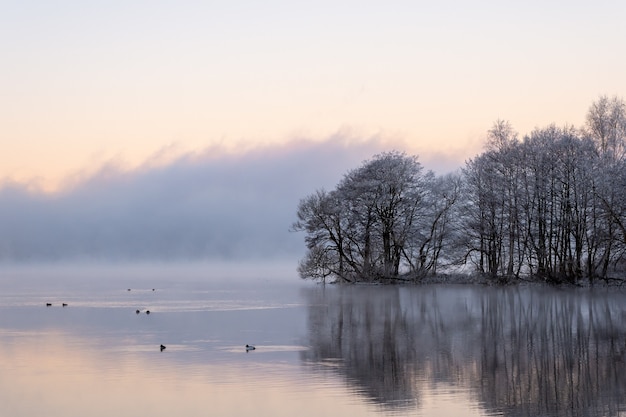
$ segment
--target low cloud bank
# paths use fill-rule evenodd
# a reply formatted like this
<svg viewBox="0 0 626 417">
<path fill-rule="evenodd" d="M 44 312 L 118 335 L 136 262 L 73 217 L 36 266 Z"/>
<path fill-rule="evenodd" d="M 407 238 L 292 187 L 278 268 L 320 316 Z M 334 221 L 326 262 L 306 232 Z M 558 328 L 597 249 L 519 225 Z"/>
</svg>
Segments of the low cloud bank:
<svg viewBox="0 0 626 417">
<path fill-rule="evenodd" d="M 148 164 L 129 172 L 113 165 L 104 166 L 95 173 L 65 189 L 53 194 L 34 191 L 23 185 L 6 183 L 0 190 L 0 261 L 22 262 L 92 260 L 98 261 L 195 260 L 245 260 L 298 259 L 304 252 L 303 235 L 289 232 L 299 200 L 319 188 L 333 188 L 345 172 L 379 152 L 392 150 L 388 142 L 379 138 L 359 141 L 338 135 L 323 141 L 294 141 L 288 144 L 258 148 L 240 155 L 220 153 L 209 149 L 202 153 L 183 155 L 163 165 Z M 422 161 L 427 168 L 435 161 Z"/>
</svg>

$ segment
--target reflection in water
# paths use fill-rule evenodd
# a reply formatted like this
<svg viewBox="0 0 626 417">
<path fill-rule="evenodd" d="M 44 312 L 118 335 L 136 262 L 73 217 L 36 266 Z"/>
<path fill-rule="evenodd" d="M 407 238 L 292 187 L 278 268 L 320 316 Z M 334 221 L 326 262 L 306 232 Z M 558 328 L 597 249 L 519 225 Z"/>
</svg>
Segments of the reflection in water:
<svg viewBox="0 0 626 417">
<path fill-rule="evenodd" d="M 300 351 L 308 348 L 301 343 L 306 332 L 306 310 L 300 295 L 301 281 L 262 280 L 255 278 L 236 280 L 194 278 L 180 274 L 139 274 L 131 279 L 102 271 L 106 279 L 87 280 L 81 276 L 51 278 L 45 270 L 40 276 L 27 274 L 0 280 L 0 416 L 25 417 L 40 415 L 74 417 L 195 416 L 315 417 L 327 415 L 374 416 L 377 412 L 347 391 L 341 381 L 301 371 Z M 246 353 L 245 343 L 256 343 L 257 350 Z M 138 308 L 151 310 L 152 314 L 135 314 Z M 160 351 L 160 344 L 168 348 Z"/>
<path fill-rule="evenodd" d="M 458 286 L 385 287 L 359 286 L 314 286 L 297 281 L 209 279 L 181 274 L 138 273 L 130 277 L 99 271 L 106 279 L 84 280 L 81 274 L 51 280 L 48 274 L 0 279 L 0 416 L 62 415 L 67 417 L 92 416 L 239 416 L 252 413 L 257 417 L 347 415 L 364 416 L 399 415 L 439 416 L 460 415 L 553 416 L 617 415 L 624 410 L 626 358 L 626 295 L 618 291 L 556 290 L 541 288 L 493 288 Z M 255 343 L 257 350 L 246 353 L 245 344 Z M 136 314 L 136 309 L 150 309 L 151 314 Z"/>
<path fill-rule="evenodd" d="M 454 386 L 466 391 L 489 413 L 513 416 L 594 416 L 617 415 L 625 410 L 626 386 L 626 295 L 618 291 L 558 290 L 547 288 L 499 288 L 434 286 L 422 287 L 333 287 L 308 289 L 310 350 L 301 354 L 306 363 L 319 372 L 331 371 L 342 375 L 362 395 L 390 411 L 402 412 L 420 405 L 427 388 L 436 385 Z"/>
</svg>

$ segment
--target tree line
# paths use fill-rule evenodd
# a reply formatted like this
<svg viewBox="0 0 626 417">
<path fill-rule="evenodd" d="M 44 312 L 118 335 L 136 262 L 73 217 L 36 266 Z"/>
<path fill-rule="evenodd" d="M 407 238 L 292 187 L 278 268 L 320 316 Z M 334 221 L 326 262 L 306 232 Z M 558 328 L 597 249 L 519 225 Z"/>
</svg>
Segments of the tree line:
<svg viewBox="0 0 626 417">
<path fill-rule="evenodd" d="M 429 276 L 445 273 L 479 274 L 495 281 L 528 280 L 574 284 L 586 280 L 590 282 L 621 279 L 626 268 L 626 106 L 622 98 L 602 96 L 589 107 L 585 126 L 579 128 L 550 126 L 538 128 L 521 138 L 508 121 L 498 120 L 488 132 L 484 151 L 466 162 L 464 167 L 456 173 L 440 176 L 424 170 L 417 157 L 396 151 L 382 153 L 347 172 L 333 191 L 320 189 L 300 201 L 292 230 L 305 232 L 307 252 L 297 268 L 302 278 L 346 282 L 418 282 Z"/>
</svg>

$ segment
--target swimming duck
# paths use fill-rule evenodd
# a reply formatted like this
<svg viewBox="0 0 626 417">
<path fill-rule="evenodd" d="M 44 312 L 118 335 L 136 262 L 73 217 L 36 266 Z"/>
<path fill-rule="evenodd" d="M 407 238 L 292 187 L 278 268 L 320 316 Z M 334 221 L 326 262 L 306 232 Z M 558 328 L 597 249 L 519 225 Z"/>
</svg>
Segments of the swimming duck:
<svg viewBox="0 0 626 417">
<path fill-rule="evenodd" d="M 146 313 L 147 314 L 149 315 L 150 314 L 150 310 L 147 310 Z"/>
<path fill-rule="evenodd" d="M 166 345 L 165 347 L 162 343 L 160 346 L 160 350 L 162 351 L 166 349 Z"/>
<path fill-rule="evenodd" d="M 140 310 L 138 308 L 136 311 L 136 314 L 140 314 Z"/>
<path fill-rule="evenodd" d="M 255 346 L 246 344 L 246 351 L 253 350 L 257 349 L 256 348 Z"/>
</svg>

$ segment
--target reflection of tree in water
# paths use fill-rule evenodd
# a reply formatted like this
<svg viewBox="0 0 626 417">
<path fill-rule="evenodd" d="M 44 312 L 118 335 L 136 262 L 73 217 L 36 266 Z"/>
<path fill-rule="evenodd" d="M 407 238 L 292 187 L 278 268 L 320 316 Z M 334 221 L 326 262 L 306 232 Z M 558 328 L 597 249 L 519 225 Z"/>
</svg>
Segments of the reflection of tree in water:
<svg viewBox="0 0 626 417">
<path fill-rule="evenodd" d="M 317 370 L 332 369 L 345 376 L 349 384 L 367 398 L 387 408 L 415 407 L 420 401 L 420 390 L 428 384 L 446 383 L 469 390 L 487 410 L 513 416 L 584 416 L 616 415 L 626 396 L 626 295 L 571 290 L 561 291 L 543 288 L 495 288 L 473 287 L 380 287 L 352 286 L 313 289 L 306 293 L 310 305 L 309 322 L 311 350 L 303 353 L 303 359 Z"/>
<path fill-rule="evenodd" d="M 383 287 L 351 286 L 312 290 L 307 294 L 310 303 L 309 324 L 312 349 L 302 354 L 305 360 L 318 369 L 335 369 L 346 377 L 350 384 L 368 398 L 382 405 L 395 408 L 413 407 L 419 403 L 419 382 L 424 380 L 423 374 L 431 374 L 440 379 L 451 380 L 459 365 L 453 362 L 452 347 L 453 340 L 449 335 L 450 326 L 455 325 L 462 329 L 467 319 L 467 312 L 460 311 L 455 320 L 448 322 L 441 320 L 441 312 L 427 305 L 432 302 L 433 293 L 410 292 L 398 287 Z"/>
<path fill-rule="evenodd" d="M 527 415 L 583 416 L 594 415 L 616 415 L 626 392 L 625 358 L 626 342 L 625 313 L 623 301 L 609 295 L 570 291 L 541 293 L 535 291 L 515 292 L 508 290 L 507 297 L 503 296 L 504 292 L 491 292 L 481 299 L 481 327 L 483 328 L 481 346 L 481 384 L 474 384 L 487 408 L 511 407 L 512 414 Z"/>
</svg>

